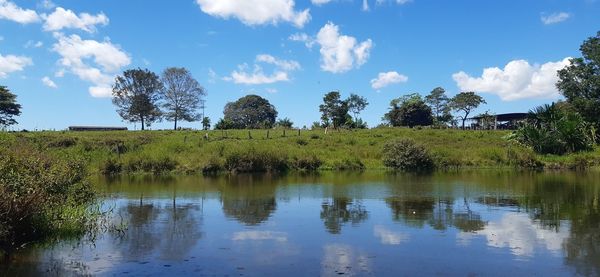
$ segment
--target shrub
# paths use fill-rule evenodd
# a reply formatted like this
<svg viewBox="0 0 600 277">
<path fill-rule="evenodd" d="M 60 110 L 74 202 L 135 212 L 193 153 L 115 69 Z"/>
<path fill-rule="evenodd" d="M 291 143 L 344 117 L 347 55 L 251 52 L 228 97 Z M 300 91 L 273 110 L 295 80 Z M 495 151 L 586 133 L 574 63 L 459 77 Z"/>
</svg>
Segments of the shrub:
<svg viewBox="0 0 600 277">
<path fill-rule="evenodd" d="M 99 169 L 101 174 L 106 175 L 113 175 L 120 174 L 122 170 L 123 166 L 121 162 L 115 159 L 111 158 L 108 159 L 101 164 Z"/>
<path fill-rule="evenodd" d="M 20 247 L 28 242 L 38 240 L 54 234 L 65 233 L 84 233 L 86 224 L 90 221 L 86 207 L 94 200 L 94 193 L 86 179 L 87 175 L 84 163 L 76 159 L 66 158 L 59 158 L 35 151 L 25 146 L 20 146 L 15 149 L 0 151 L 0 251 L 9 252 Z"/>
<path fill-rule="evenodd" d="M 265 151 L 258 151 L 253 149 L 231 153 L 226 156 L 224 165 L 225 169 L 231 172 L 282 172 L 287 170 L 288 166 L 286 157 L 277 154 L 273 152 Z"/>
<path fill-rule="evenodd" d="M 310 137 L 312 139 L 320 139 L 320 136 L 317 134 L 311 134 Z"/>
<path fill-rule="evenodd" d="M 73 138 L 67 137 L 63 138 L 61 138 L 53 140 L 48 143 L 48 147 L 57 148 L 68 148 L 73 146 L 77 144 L 77 140 Z"/>
<path fill-rule="evenodd" d="M 292 167 L 297 170 L 304 171 L 316 171 L 323 163 L 323 161 L 319 159 L 315 154 L 309 156 L 303 157 L 294 157 L 291 161 L 291 167 Z"/>
<path fill-rule="evenodd" d="M 414 172 L 415 171 L 428 171 L 434 169 L 435 166 L 431 155 L 427 149 L 423 146 L 410 139 L 398 139 L 393 141 L 392 141 L 385 144 L 383 150 L 383 161 L 384 165 L 395 170 L 408 171 Z"/>
<path fill-rule="evenodd" d="M 299 137 L 296 141 L 297 144 L 301 146 L 305 146 L 308 145 L 308 141 L 304 139 L 300 138 Z"/>
<path fill-rule="evenodd" d="M 154 157 L 146 157 L 142 156 L 129 159 L 126 163 L 124 167 L 126 171 L 131 172 L 141 172 L 152 173 L 157 175 L 169 172 L 175 170 L 178 164 L 176 161 L 169 157 L 165 156 L 156 158 Z"/>
<path fill-rule="evenodd" d="M 338 170 L 354 170 L 361 171 L 365 169 L 365 165 L 357 158 L 353 158 L 355 159 L 342 159 L 344 160 L 334 162 L 333 167 L 333 169 Z"/>
<path fill-rule="evenodd" d="M 202 166 L 202 171 L 203 175 L 212 175 L 217 173 L 222 170 L 223 170 L 223 166 L 221 161 L 218 159 L 213 157 L 208 160 L 207 163 Z"/>
</svg>

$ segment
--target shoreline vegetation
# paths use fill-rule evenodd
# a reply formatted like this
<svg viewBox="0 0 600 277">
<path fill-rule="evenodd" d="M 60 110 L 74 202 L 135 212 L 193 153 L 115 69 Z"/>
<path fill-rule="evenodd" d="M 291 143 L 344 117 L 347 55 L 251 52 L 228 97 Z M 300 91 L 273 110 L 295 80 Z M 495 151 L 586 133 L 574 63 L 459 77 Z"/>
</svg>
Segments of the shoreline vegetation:
<svg viewBox="0 0 600 277">
<path fill-rule="evenodd" d="M 540 154 L 510 139 L 512 131 L 492 130 L 472 130 L 409 128 L 376 128 L 349 130 L 302 130 L 294 129 L 179 131 L 152 131 L 124 132 L 120 131 L 92 132 L 41 132 L 1 133 L 0 140 L 3 148 L 27 145 L 33 148 L 59 156 L 77 157 L 85 161 L 90 174 L 110 175 L 127 174 L 184 174 L 188 175 L 203 174 L 266 172 L 290 172 L 385 170 L 414 171 L 451 170 L 482 168 L 509 168 L 533 170 L 584 170 L 600 166 L 600 149 L 597 145 L 593 150 L 562 155 Z M 401 139 L 399 148 L 388 144 Z M 394 157 L 389 156 L 390 149 L 394 149 Z"/>
</svg>

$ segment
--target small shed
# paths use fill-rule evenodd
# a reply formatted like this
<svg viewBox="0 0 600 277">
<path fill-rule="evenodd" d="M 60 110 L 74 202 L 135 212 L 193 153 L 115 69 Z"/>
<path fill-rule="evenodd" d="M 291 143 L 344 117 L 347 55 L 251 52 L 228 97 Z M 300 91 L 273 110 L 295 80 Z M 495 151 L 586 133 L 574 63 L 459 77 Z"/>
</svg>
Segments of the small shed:
<svg viewBox="0 0 600 277">
<path fill-rule="evenodd" d="M 94 126 L 70 126 L 68 127 L 69 131 L 126 131 L 129 129 L 126 127 L 112 127 Z"/>
<path fill-rule="evenodd" d="M 503 113 L 505 114 L 487 115 L 482 115 L 471 118 L 471 120 L 474 120 L 475 122 L 473 127 L 477 129 L 506 129 L 510 130 L 518 128 L 520 122 L 524 121 L 528 115 L 527 113 Z"/>
</svg>

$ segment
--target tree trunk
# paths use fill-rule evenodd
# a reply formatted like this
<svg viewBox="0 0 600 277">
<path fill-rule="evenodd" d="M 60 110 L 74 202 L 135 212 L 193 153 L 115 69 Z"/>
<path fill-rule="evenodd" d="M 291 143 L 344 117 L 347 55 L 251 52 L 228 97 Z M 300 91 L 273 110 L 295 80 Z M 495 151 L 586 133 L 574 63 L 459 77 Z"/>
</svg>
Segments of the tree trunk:
<svg viewBox="0 0 600 277">
<path fill-rule="evenodd" d="M 465 127 L 465 124 L 466 118 L 465 116 L 462 120 L 462 128 L 464 131 Z"/>
<path fill-rule="evenodd" d="M 177 116 L 175 116 L 174 121 L 174 130 L 177 130 Z"/>
<path fill-rule="evenodd" d="M 141 118 L 141 129 L 143 132 L 144 128 L 144 117 L 143 116 L 139 117 Z"/>
</svg>

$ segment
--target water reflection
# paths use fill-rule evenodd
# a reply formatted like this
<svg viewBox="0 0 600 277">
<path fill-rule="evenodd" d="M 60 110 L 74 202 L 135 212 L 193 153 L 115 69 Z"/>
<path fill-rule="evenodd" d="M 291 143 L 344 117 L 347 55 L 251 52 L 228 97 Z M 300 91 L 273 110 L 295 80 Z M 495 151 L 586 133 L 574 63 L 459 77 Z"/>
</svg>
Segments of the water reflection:
<svg viewBox="0 0 600 277">
<path fill-rule="evenodd" d="M 213 275 L 370 275 L 464 275 L 468 274 L 495 275 L 503 267 L 503 274 L 526 275 L 569 275 L 578 274 L 592 276 L 600 274 L 600 175 L 593 173 L 584 175 L 560 173 L 552 174 L 501 172 L 490 171 L 454 174 L 436 174 L 428 176 L 390 175 L 368 172 L 358 175 L 323 174 L 319 176 L 290 175 L 286 176 L 254 175 L 227 176 L 212 178 L 128 178 L 98 181 L 99 186 L 116 208 L 115 220 L 126 223 L 127 228 L 120 232 L 102 234 L 92 247 L 85 242 L 65 242 L 26 250 L 16 255 L 9 264 L 0 266 L 0 275 L 34 275 L 49 271 L 59 275 L 84 274 L 117 275 L 133 272 L 138 274 Z"/>
</svg>

